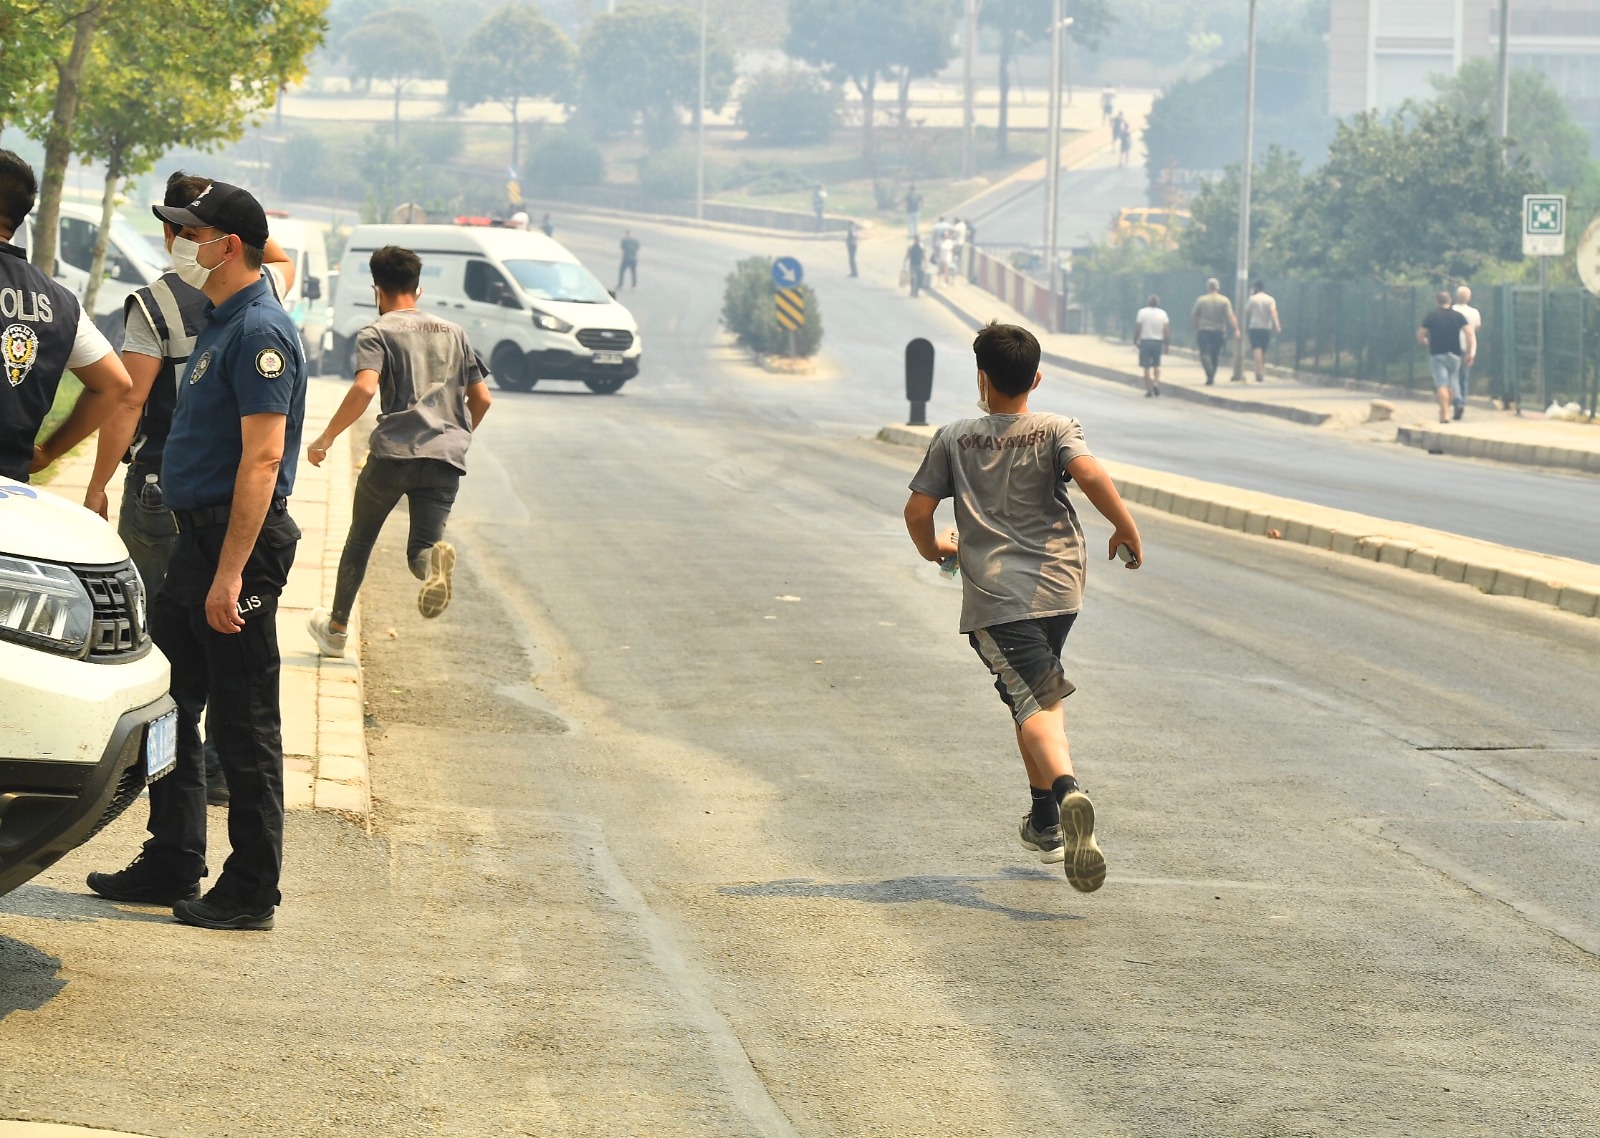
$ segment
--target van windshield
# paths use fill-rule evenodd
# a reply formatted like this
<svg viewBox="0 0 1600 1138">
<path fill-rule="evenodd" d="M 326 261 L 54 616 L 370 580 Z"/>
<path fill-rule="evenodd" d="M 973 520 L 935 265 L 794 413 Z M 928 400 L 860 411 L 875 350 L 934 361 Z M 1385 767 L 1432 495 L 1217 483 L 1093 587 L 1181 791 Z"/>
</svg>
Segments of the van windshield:
<svg viewBox="0 0 1600 1138">
<path fill-rule="evenodd" d="M 128 256 L 140 260 L 149 270 L 148 274 L 152 279 L 163 272 L 161 261 L 154 255 L 154 251 L 144 237 L 119 215 L 113 215 L 111 233 L 117 244 Z"/>
<path fill-rule="evenodd" d="M 610 301 L 611 297 L 603 285 L 581 265 L 572 263 L 532 260 L 506 260 L 504 264 L 524 291 L 535 298 L 563 302 L 603 304 Z"/>
</svg>

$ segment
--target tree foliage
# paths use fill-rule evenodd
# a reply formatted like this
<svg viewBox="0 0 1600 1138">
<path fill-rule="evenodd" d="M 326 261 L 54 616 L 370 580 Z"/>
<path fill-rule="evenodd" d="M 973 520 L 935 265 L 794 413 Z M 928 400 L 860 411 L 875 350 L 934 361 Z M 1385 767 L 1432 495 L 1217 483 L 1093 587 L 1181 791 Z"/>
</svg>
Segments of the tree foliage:
<svg viewBox="0 0 1600 1138">
<path fill-rule="evenodd" d="M 1515 70 L 1509 77 L 1508 133 L 1518 152 L 1527 158 L 1531 166 L 1554 186 L 1570 187 L 1584 175 L 1591 148 L 1589 135 L 1574 119 L 1563 97 L 1544 73 L 1530 70 Z M 1465 120 L 1482 119 L 1495 124 L 1498 113 L 1498 70 L 1496 62 L 1486 57 L 1467 60 L 1454 75 L 1434 77 L 1433 84 L 1438 94 L 1438 100 Z"/>
<path fill-rule="evenodd" d="M 414 80 L 434 77 L 442 73 L 437 34 L 428 15 L 421 10 L 410 8 L 392 8 L 374 12 L 343 37 L 341 47 L 354 77 L 370 83 L 375 80 L 391 83 L 394 102 L 394 136 L 397 147 L 400 139 L 400 119 L 401 98 L 406 84 Z"/>
<path fill-rule="evenodd" d="M 1049 39 L 1053 0 L 985 0 L 980 12 L 980 22 L 996 31 L 998 42 L 999 113 L 996 151 L 1002 159 L 1008 154 L 1010 74 L 1011 65 L 1017 52 L 1035 41 Z M 1074 20 L 1067 33 L 1072 39 L 1093 49 L 1116 20 L 1109 8 L 1109 0 L 1066 0 L 1063 6 L 1064 16 Z"/>
<path fill-rule="evenodd" d="M 0 44 L 4 45 L 3 62 L 0 66 L 0 129 L 17 118 L 30 98 L 48 80 L 54 60 L 64 56 L 73 18 L 79 7 L 58 0 L 6 0 L 0 3 Z"/>
<path fill-rule="evenodd" d="M 637 117 L 642 123 L 647 143 L 656 148 L 670 144 L 681 128 L 680 111 L 688 111 L 693 122 L 699 115 L 699 63 L 700 23 L 694 12 L 679 8 L 630 7 L 596 17 L 585 30 L 580 45 L 580 105 L 591 123 L 605 130 L 631 126 Z M 719 112 L 728 99 L 735 77 L 735 56 L 727 42 L 713 27 L 708 37 L 706 63 L 706 104 Z"/>
<path fill-rule="evenodd" d="M 520 167 L 520 103 L 525 99 L 547 96 L 561 98 L 570 93 L 575 50 L 563 32 L 532 7 L 512 5 L 495 10 L 474 30 L 450 71 L 449 90 L 451 99 L 466 106 L 492 101 L 504 104 L 512 116 L 512 167 Z"/>
<path fill-rule="evenodd" d="M 787 354 L 790 334 L 778 324 L 771 258 L 758 256 L 741 260 L 725 280 L 723 322 L 742 344 L 761 354 Z M 806 305 L 806 323 L 794 333 L 795 350 L 800 357 L 811 357 L 819 351 L 822 338 L 822 322 L 816 294 L 808 285 L 799 287 Z"/>
<path fill-rule="evenodd" d="M 749 142 L 774 146 L 804 145 L 827 141 L 837 123 L 842 100 L 839 90 L 815 72 L 803 68 L 765 69 L 747 80 L 740 98 L 739 123 L 745 128 Z"/>
</svg>

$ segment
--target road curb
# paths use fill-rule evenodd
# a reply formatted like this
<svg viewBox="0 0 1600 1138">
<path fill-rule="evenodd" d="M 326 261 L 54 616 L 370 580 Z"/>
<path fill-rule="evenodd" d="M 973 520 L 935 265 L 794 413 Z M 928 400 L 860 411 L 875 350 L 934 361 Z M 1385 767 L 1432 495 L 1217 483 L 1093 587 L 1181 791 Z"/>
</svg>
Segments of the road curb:
<svg viewBox="0 0 1600 1138">
<path fill-rule="evenodd" d="M 1542 444 L 1492 439 L 1451 433 L 1447 430 L 1403 426 L 1398 429 L 1397 441 L 1408 446 L 1418 447 L 1436 453 L 1493 460 L 1523 465 L 1542 466 L 1600 474 L 1600 451 L 1585 451 Z"/>
<path fill-rule="evenodd" d="M 1472 587 L 1486 594 L 1520 597 L 1585 617 L 1600 617 L 1600 565 L 1546 555 L 1439 531 L 1106 460 L 1102 462 L 1129 503 L 1246 534 L 1290 542 L 1389 565 Z M 883 443 L 925 448 L 936 428 L 888 424 L 876 436 Z"/>
</svg>

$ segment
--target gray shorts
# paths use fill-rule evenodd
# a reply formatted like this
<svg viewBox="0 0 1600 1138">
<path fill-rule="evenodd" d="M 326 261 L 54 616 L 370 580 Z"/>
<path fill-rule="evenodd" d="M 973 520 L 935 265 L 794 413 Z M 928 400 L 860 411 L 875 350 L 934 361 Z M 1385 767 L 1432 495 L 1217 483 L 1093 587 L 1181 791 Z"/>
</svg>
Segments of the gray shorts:
<svg viewBox="0 0 1600 1138">
<path fill-rule="evenodd" d="M 1068 613 L 1054 616 L 1033 618 L 983 628 L 969 634 L 969 641 L 995 677 L 995 688 L 1019 725 L 1036 713 L 1061 701 L 1076 689 L 1065 676 L 1059 656 L 1078 613 Z"/>
</svg>

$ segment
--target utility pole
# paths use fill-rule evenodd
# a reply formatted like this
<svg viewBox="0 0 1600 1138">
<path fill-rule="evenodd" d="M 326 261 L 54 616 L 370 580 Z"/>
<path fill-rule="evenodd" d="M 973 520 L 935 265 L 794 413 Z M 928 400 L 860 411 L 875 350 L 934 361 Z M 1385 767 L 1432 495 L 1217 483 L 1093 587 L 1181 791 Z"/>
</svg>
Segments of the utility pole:
<svg viewBox="0 0 1600 1138">
<path fill-rule="evenodd" d="M 1251 187 L 1253 163 L 1253 144 L 1257 54 L 1257 14 L 1258 0 L 1250 0 L 1247 30 L 1247 57 L 1246 98 L 1244 116 L 1244 143 L 1239 210 L 1239 226 L 1237 242 L 1236 315 L 1239 322 L 1239 331 L 1236 337 L 1233 380 L 1243 381 L 1244 345 L 1246 334 L 1244 309 L 1248 294 L 1248 282 L 1250 259 Z"/>
<path fill-rule="evenodd" d="M 1061 70 L 1064 31 L 1074 22 L 1071 18 L 1062 19 L 1063 0 L 1053 0 L 1051 35 L 1051 74 L 1046 163 L 1046 205 L 1045 236 L 1048 289 L 1052 296 L 1051 311 L 1048 327 L 1051 332 L 1059 331 L 1058 306 L 1054 299 L 1057 290 L 1058 272 L 1058 229 L 1061 131 Z"/>
<path fill-rule="evenodd" d="M 1498 71 L 1497 134 L 1502 141 L 1508 137 L 1509 119 L 1509 67 L 1508 46 L 1510 26 L 1510 10 L 1511 0 L 1501 0 L 1499 18 Z"/>
<path fill-rule="evenodd" d="M 705 163 L 707 40 L 708 0 L 701 0 L 700 13 L 699 64 L 697 118 L 696 188 L 696 219 L 703 219 L 705 199 Z"/>
<path fill-rule="evenodd" d="M 975 92 L 976 46 L 979 11 L 982 0 L 965 0 L 964 43 L 964 106 L 963 129 L 963 177 L 970 178 L 975 175 Z"/>
</svg>

